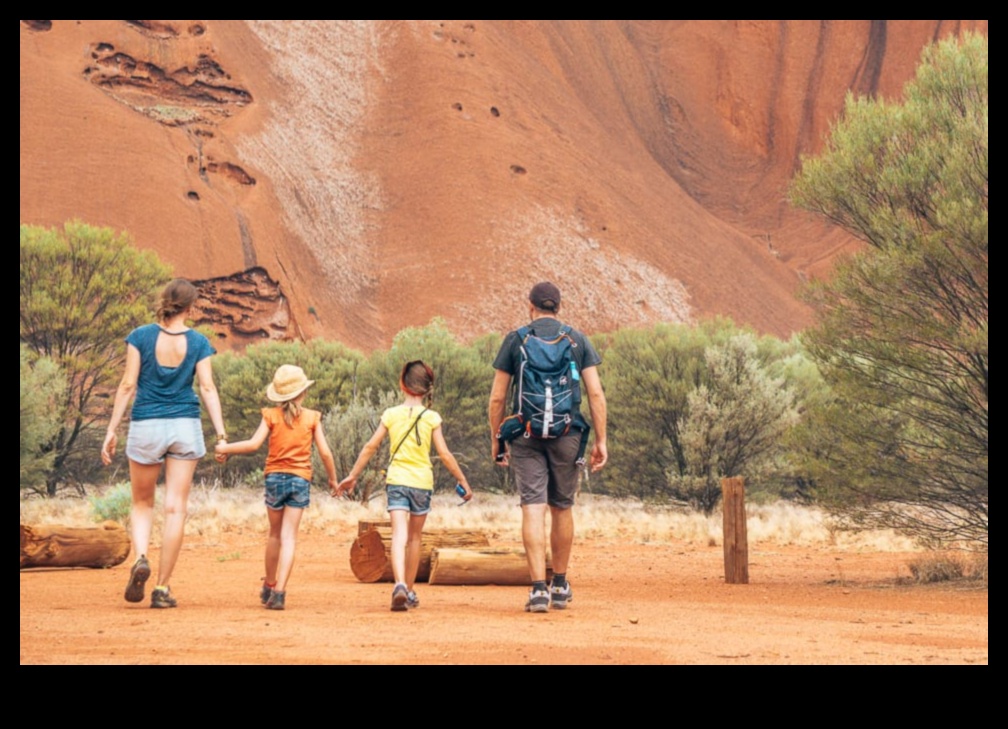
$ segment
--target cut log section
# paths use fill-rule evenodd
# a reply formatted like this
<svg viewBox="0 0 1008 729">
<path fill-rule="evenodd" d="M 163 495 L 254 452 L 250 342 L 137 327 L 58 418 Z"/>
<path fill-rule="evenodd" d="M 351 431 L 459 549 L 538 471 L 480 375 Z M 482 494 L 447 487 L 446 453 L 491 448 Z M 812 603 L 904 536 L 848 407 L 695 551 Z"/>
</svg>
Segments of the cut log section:
<svg viewBox="0 0 1008 729">
<path fill-rule="evenodd" d="M 98 527 L 80 528 L 58 525 L 20 525 L 20 569 L 43 567 L 74 567 L 107 568 L 122 563 L 128 557 L 130 550 L 130 539 L 125 529 L 117 522 L 107 521 Z"/>
<path fill-rule="evenodd" d="M 394 582 L 390 554 L 391 546 L 391 527 L 389 522 L 366 522 L 367 527 L 363 527 L 364 522 L 360 522 L 358 536 L 353 542 L 350 549 L 350 567 L 356 578 L 362 582 Z M 442 529 L 422 532 L 421 553 L 417 577 L 417 582 L 425 582 L 429 579 L 431 564 L 431 554 L 434 549 L 444 547 L 469 547 L 474 548 L 489 547 L 488 536 L 479 532 L 463 529 Z"/>
<path fill-rule="evenodd" d="M 519 548 L 485 548 L 475 549 L 439 548 L 432 553 L 429 583 L 435 585 L 528 585 L 530 580 L 528 564 L 525 551 Z M 547 554 L 547 580 L 552 579 L 552 569 L 551 558 Z"/>
</svg>

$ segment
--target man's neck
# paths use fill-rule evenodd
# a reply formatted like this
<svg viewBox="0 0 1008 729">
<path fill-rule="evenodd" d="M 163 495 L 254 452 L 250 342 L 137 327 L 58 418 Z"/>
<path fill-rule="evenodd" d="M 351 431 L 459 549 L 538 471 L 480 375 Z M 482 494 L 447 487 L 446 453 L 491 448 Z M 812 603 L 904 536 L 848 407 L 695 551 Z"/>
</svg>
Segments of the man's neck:
<svg viewBox="0 0 1008 729">
<path fill-rule="evenodd" d="M 538 319 L 550 318 L 551 319 L 557 319 L 557 313 L 553 312 L 547 312 L 533 309 L 531 313 L 531 320 L 534 321 Z"/>
</svg>

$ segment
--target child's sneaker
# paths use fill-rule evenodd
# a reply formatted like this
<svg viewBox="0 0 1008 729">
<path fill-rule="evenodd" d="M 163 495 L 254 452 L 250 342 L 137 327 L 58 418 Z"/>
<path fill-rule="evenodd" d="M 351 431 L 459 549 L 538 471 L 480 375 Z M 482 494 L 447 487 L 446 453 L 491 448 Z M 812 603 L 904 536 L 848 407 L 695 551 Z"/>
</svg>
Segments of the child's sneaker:
<svg viewBox="0 0 1008 729">
<path fill-rule="evenodd" d="M 275 590 L 271 590 L 271 594 L 265 604 L 265 608 L 273 610 L 285 610 L 285 592 L 279 592 Z"/>
<path fill-rule="evenodd" d="M 539 613 L 543 613 L 548 611 L 550 602 L 550 593 L 545 590 L 534 590 L 530 591 L 528 600 L 524 608 L 526 612 Z"/>
<path fill-rule="evenodd" d="M 407 610 L 408 596 L 408 591 L 405 585 L 401 583 L 395 585 L 392 593 L 391 606 L 391 611 L 403 611 Z"/>
<path fill-rule="evenodd" d="M 170 588 L 159 586 L 152 591 L 150 607 L 157 609 L 177 607 L 177 600 L 170 594 Z"/>
<path fill-rule="evenodd" d="M 551 584 L 550 591 L 551 604 L 554 609 L 565 609 L 572 600 L 572 590 L 569 582 L 565 582 L 564 587 L 558 587 Z"/>
<path fill-rule="evenodd" d="M 260 598 L 261 604 L 266 605 L 268 601 L 273 590 L 271 586 L 267 584 L 264 577 L 260 593 Z"/>
<path fill-rule="evenodd" d="M 407 600 L 406 604 L 408 608 L 417 608 L 420 606 L 420 602 L 416 592 L 412 590 L 408 590 L 407 595 Z"/>
<path fill-rule="evenodd" d="M 126 601 L 134 603 L 142 602 L 144 598 L 144 587 L 151 574 L 151 569 L 147 558 L 142 554 L 131 567 L 130 578 L 124 596 Z"/>
</svg>

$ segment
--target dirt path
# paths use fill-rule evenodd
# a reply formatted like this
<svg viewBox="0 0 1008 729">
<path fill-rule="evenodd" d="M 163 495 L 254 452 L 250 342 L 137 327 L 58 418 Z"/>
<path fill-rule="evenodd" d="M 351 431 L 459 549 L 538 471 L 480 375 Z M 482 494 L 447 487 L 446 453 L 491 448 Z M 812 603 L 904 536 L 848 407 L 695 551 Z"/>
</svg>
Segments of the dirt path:
<svg viewBox="0 0 1008 729">
<path fill-rule="evenodd" d="M 211 537 L 188 536 L 173 586 L 181 607 L 159 612 L 121 600 L 129 569 L 125 564 L 110 570 L 39 570 L 20 573 L 20 664 L 337 663 L 526 664 L 561 663 L 612 664 L 988 664 L 988 591 L 983 587 L 899 585 L 910 556 L 896 553 L 856 553 L 778 546 L 750 551 L 750 586 L 724 585 L 721 548 L 678 544 L 639 544 L 597 540 L 577 542 L 571 577 L 576 596 L 568 611 L 525 615 L 523 588 L 420 586 L 421 608 L 403 614 L 388 611 L 390 585 L 359 584 L 350 573 L 347 556 L 352 535 L 302 534 L 285 612 L 267 612 L 258 604 L 262 535 L 247 529 Z"/>
</svg>

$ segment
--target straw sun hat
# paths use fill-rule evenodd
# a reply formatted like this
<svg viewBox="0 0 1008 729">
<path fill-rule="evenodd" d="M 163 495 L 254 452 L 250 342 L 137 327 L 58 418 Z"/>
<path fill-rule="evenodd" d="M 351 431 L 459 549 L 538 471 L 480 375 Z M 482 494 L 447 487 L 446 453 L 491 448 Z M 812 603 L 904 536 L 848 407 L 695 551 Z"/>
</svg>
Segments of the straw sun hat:
<svg viewBox="0 0 1008 729">
<path fill-rule="evenodd" d="M 282 365 L 277 369 L 272 382 L 267 389 L 267 398 L 274 402 L 285 402 L 295 398 L 302 393 L 309 387 L 314 384 L 314 380 L 309 380 L 301 367 L 290 365 Z"/>
</svg>

